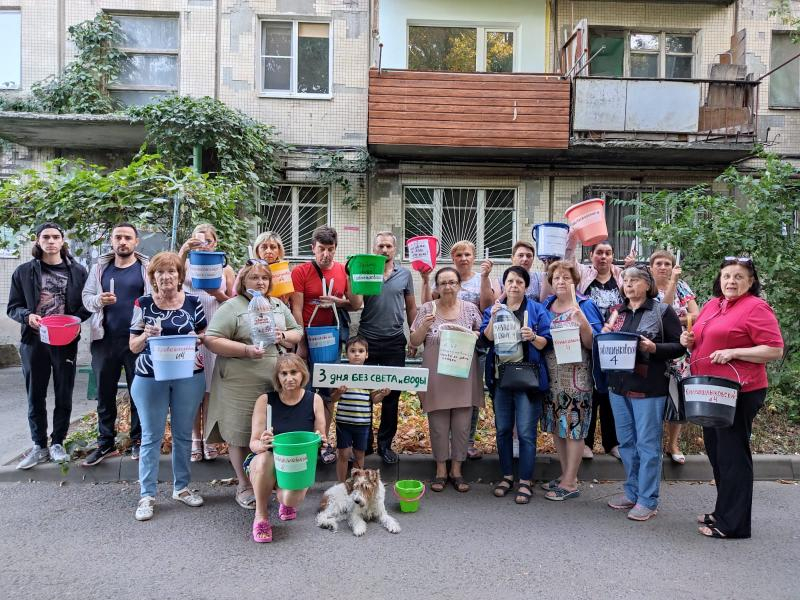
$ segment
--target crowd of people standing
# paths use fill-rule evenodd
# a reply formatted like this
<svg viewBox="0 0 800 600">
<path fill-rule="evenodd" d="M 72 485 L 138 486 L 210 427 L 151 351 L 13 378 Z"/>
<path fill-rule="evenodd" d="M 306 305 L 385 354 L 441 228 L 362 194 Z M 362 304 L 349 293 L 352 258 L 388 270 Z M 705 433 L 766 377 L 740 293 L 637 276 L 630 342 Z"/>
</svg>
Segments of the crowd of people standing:
<svg viewBox="0 0 800 600">
<path fill-rule="evenodd" d="M 704 428 L 704 438 L 719 493 L 714 510 L 698 517 L 699 533 L 709 537 L 749 537 L 753 478 L 749 439 L 753 421 L 767 394 L 766 363 L 782 356 L 783 341 L 774 313 L 762 297 L 756 266 L 749 257 L 726 257 L 721 263 L 710 300 L 700 309 L 673 253 L 660 249 L 644 264 L 629 255 L 620 268 L 608 241 L 590 247 L 588 265 L 578 262 L 572 235 L 565 259 L 545 261 L 543 271 L 534 270 L 535 247 L 521 240 L 512 248 L 511 265 L 493 282 L 493 262 L 485 258 L 475 272 L 475 244 L 462 240 L 451 247 L 452 265 L 422 273 L 421 305 L 417 305 L 411 272 L 397 263 L 398 241 L 391 231 L 378 232 L 373 239 L 373 252 L 386 258 L 381 295 L 363 296 L 353 293 L 345 265 L 335 260 L 339 239 L 333 227 L 319 227 L 312 234 L 313 259 L 292 268 L 293 293 L 273 298 L 273 265 L 285 259 L 281 237 L 270 231 L 255 239 L 253 256 L 238 272 L 226 265 L 219 289 L 195 289 L 187 272 L 187 256 L 194 250 L 214 251 L 219 242 L 214 226 L 200 223 L 178 252 L 160 252 L 151 259 L 137 252 L 139 233 L 131 223 L 120 223 L 111 231 L 110 248 L 88 272 L 70 254 L 60 225 L 46 222 L 37 228 L 32 260 L 18 267 L 12 278 L 7 314 L 22 325 L 20 350 L 28 398 L 28 416 L 33 446 L 17 467 L 25 470 L 47 460 L 68 461 L 64 443 L 70 417 L 78 339 L 62 347 L 44 343 L 38 336 L 42 318 L 55 314 L 90 319 L 92 365 L 98 381 L 98 444 L 82 463 L 88 468 L 119 452 L 116 447 L 117 385 L 123 369 L 131 393 L 130 456 L 139 461 L 140 497 L 134 514 L 139 521 L 153 518 L 161 443 L 168 414 L 172 433 L 173 499 L 193 508 L 203 505 L 203 498 L 189 488 L 191 462 L 214 459 L 225 442 L 238 483 L 234 501 L 255 513 L 252 535 L 256 542 L 272 541 L 269 506 L 275 483 L 271 450 L 275 434 L 290 431 L 316 431 L 322 438 L 321 461 L 338 462 L 337 477 L 348 478 L 348 459 L 361 468 L 365 455 L 375 451 L 387 465 L 400 460 L 392 446 L 398 424 L 399 391 L 311 387 L 312 362 L 305 333 L 308 326 L 339 326 L 349 363 L 401 367 L 422 348 L 422 365 L 429 370 L 428 389 L 418 395 L 427 419 L 435 469 L 429 488 L 441 493 L 449 483 L 461 494 L 471 489 L 462 472 L 464 461 L 481 457 L 474 443 L 479 411 L 485 408 L 485 384 L 494 414 L 500 469 L 493 495 L 527 505 L 532 499 L 538 427 L 552 435 L 562 470 L 558 478 L 542 484 L 546 500 L 563 501 L 580 496 L 578 473 L 581 461 L 591 459 L 598 420 L 604 452 L 622 461 L 626 477 L 622 492 L 607 503 L 638 522 L 657 515 L 670 374 L 729 376 L 733 368 L 742 386 L 731 427 Z M 156 381 L 150 339 L 162 335 L 196 335 L 195 374 L 185 379 Z M 634 334 L 638 340 L 633 373 L 604 373 L 598 366 L 596 335 L 607 332 Z M 439 349 L 449 329 L 472 335 L 476 346 L 467 377 L 440 374 Z M 275 324 L 274 344 L 255 343 L 247 308 L 256 296 L 267 298 Z M 560 365 L 553 350 L 553 333 L 565 326 L 578 330 L 581 360 Z M 306 491 L 278 490 L 279 519 L 293 520 Z M 686 461 L 679 446 L 680 423 L 666 423 L 666 454 L 679 465 Z M 56 399 L 49 448 L 45 395 L 52 374 Z M 374 431 L 371 406 L 382 403 L 380 426 Z M 357 334 L 351 337 L 349 315 L 361 310 Z M 334 420 L 336 449 L 330 442 Z"/>
</svg>

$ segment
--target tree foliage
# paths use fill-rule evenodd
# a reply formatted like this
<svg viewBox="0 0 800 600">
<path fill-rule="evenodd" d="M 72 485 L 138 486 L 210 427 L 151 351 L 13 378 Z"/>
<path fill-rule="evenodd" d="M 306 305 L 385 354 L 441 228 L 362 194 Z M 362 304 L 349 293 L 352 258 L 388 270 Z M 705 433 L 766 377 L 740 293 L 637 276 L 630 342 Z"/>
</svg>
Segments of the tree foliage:
<svg viewBox="0 0 800 600">
<path fill-rule="evenodd" d="M 147 133 L 147 143 L 153 146 L 170 166 L 183 167 L 191 163 L 194 147 L 198 145 L 204 149 L 204 162 L 208 162 L 207 169 L 213 175 L 221 175 L 229 180 L 249 187 L 254 195 L 261 193 L 263 197 L 270 197 L 272 188 L 279 177 L 281 168 L 281 155 L 288 149 L 277 137 L 273 127 L 259 122 L 245 114 L 209 97 L 197 98 L 186 96 L 172 96 L 152 104 L 128 108 L 128 114 L 136 120 L 144 123 Z"/>
<path fill-rule="evenodd" d="M 41 170 L 26 170 L 19 176 L 6 180 L 0 187 L 0 226 L 7 227 L 30 240 L 36 225 L 46 220 L 58 221 L 73 237 L 96 245 L 107 239 L 113 226 L 120 221 L 128 221 L 148 231 L 158 231 L 168 236 L 171 232 L 174 200 L 179 199 L 178 239 L 182 240 L 189 236 L 194 225 L 201 222 L 212 222 L 219 231 L 221 249 L 225 250 L 231 260 L 241 259 L 248 242 L 249 228 L 244 227 L 238 213 L 241 206 L 253 211 L 249 198 L 242 185 L 196 173 L 190 168 L 171 169 L 158 155 L 140 154 L 128 165 L 114 171 L 79 160 L 73 161 L 58 159 L 47 162 Z"/>
<path fill-rule="evenodd" d="M 777 313 L 787 350 L 787 358 L 773 366 L 773 381 L 796 398 L 795 417 L 800 418 L 800 332 L 796 325 L 800 320 L 800 303 L 797 298 L 800 287 L 800 232 L 797 225 L 800 212 L 800 189 L 795 180 L 799 171 L 773 154 L 763 154 L 758 157 L 764 165 L 752 173 L 744 173 L 731 166 L 716 180 L 726 188 L 726 193 L 715 193 L 705 185 L 678 192 L 662 192 L 627 202 L 617 202 L 635 208 L 639 222 L 637 233 L 645 242 L 657 248 L 681 249 L 683 274 L 702 301 L 711 296 L 711 285 L 725 256 L 749 256 L 753 258 L 764 290 L 764 296 Z"/>
<path fill-rule="evenodd" d="M 0 99 L 0 108 L 7 110 L 52 113 L 109 113 L 119 109 L 119 105 L 109 93 L 108 87 L 118 76 L 125 56 L 123 52 L 117 49 L 120 34 L 118 25 L 109 14 L 101 12 L 94 18 L 68 28 L 69 39 L 75 44 L 77 51 L 76 59 L 68 64 L 61 75 L 49 77 L 32 85 L 30 97 L 11 97 Z"/>
</svg>

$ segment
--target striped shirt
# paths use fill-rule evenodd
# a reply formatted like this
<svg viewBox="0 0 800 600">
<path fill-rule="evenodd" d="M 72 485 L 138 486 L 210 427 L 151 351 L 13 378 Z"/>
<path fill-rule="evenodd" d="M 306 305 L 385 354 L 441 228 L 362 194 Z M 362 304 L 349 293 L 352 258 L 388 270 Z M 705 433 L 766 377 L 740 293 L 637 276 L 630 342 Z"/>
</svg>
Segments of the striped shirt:
<svg viewBox="0 0 800 600">
<path fill-rule="evenodd" d="M 336 423 L 355 425 L 370 425 L 371 421 L 371 407 L 370 391 L 363 389 L 349 388 L 342 395 L 338 403 L 336 414 Z"/>
</svg>

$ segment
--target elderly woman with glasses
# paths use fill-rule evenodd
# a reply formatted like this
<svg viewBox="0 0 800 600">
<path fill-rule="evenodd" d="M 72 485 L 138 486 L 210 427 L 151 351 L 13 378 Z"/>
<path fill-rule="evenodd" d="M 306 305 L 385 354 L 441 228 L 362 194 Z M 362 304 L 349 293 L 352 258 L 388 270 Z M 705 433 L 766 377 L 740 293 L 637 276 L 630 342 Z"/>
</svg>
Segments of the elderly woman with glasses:
<svg viewBox="0 0 800 600">
<path fill-rule="evenodd" d="M 644 266 L 634 266 L 623 270 L 622 275 L 624 301 L 611 309 L 611 315 L 617 314 L 603 328 L 603 332 L 611 331 L 633 333 L 639 336 L 635 367 L 632 373 L 608 373 L 609 397 L 614 416 L 619 449 L 626 475 L 623 494 L 614 497 L 607 503 L 612 509 L 627 510 L 628 519 L 644 522 L 657 514 L 662 463 L 661 446 L 665 406 L 669 383 L 667 372 L 668 362 L 686 353 L 680 342 L 681 330 L 680 320 L 672 307 L 656 300 L 658 290 L 651 272 Z"/>
<path fill-rule="evenodd" d="M 699 533 L 710 538 L 749 538 L 751 534 L 751 519 L 753 484 L 753 471 L 750 441 L 753 420 L 765 401 L 768 383 L 765 363 L 782 358 L 784 344 L 778 322 L 771 307 L 759 296 L 761 287 L 753 261 L 748 257 L 726 257 L 713 284 L 713 297 L 702 308 L 694 326 L 681 334 L 681 343 L 691 351 L 691 375 L 704 375 L 739 379 L 742 385 L 737 400 L 734 422 L 730 427 L 703 428 L 705 448 L 713 469 L 716 484 L 717 498 L 714 511 L 698 516 Z"/>
<path fill-rule="evenodd" d="M 253 343 L 250 318 L 248 307 L 254 290 L 267 297 L 272 284 L 272 273 L 265 261 L 252 258 L 237 276 L 237 296 L 220 306 L 208 327 L 205 344 L 218 356 L 212 379 L 210 411 L 206 433 L 208 442 L 228 442 L 231 462 L 239 482 L 235 500 L 243 508 L 255 510 L 255 497 L 252 487 L 242 465 L 249 449 L 253 408 L 259 395 L 272 391 L 272 377 L 278 356 L 297 344 L 302 336 L 302 329 L 297 323 L 286 305 L 278 299 L 268 297 L 276 327 L 276 343 L 265 347 Z"/>
</svg>

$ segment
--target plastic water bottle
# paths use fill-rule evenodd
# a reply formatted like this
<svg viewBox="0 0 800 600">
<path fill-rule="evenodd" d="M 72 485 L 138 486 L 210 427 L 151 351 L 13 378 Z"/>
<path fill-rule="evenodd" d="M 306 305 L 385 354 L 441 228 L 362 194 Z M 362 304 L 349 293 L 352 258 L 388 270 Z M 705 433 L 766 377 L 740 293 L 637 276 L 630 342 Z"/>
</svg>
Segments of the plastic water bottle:
<svg viewBox="0 0 800 600">
<path fill-rule="evenodd" d="M 496 355 L 500 357 L 509 357 L 522 354 L 522 340 L 520 331 L 521 327 L 516 317 L 505 305 L 501 305 L 500 309 L 496 313 L 494 317 L 493 333 L 494 335 L 494 347 Z"/>
<path fill-rule="evenodd" d="M 247 290 L 253 296 L 248 306 L 252 342 L 257 346 L 261 347 L 276 344 L 276 337 L 275 320 L 270 302 L 261 292 L 254 290 Z"/>
</svg>

